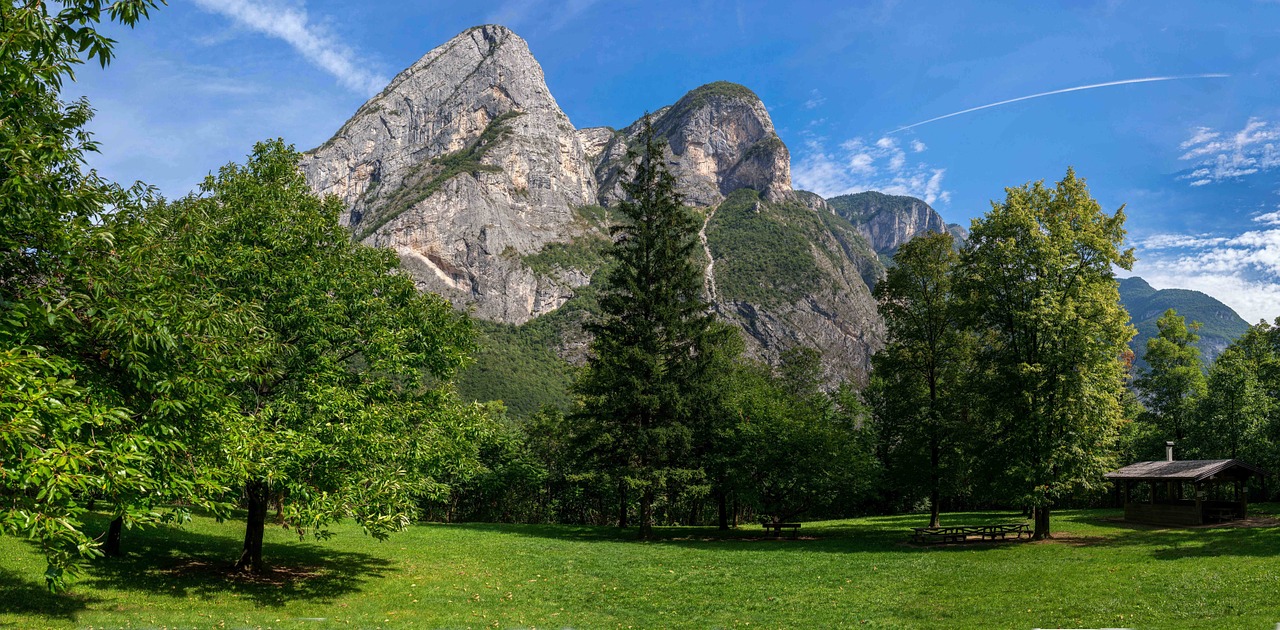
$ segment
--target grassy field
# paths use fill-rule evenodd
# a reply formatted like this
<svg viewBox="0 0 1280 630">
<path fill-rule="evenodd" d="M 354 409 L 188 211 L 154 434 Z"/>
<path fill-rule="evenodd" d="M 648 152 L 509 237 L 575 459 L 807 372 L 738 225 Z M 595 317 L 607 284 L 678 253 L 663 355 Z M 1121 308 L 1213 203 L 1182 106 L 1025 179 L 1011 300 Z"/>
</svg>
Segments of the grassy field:
<svg viewBox="0 0 1280 630">
<path fill-rule="evenodd" d="M 758 527 L 744 528 L 724 536 L 712 528 L 661 528 L 659 542 L 640 543 L 614 529 L 558 526 L 422 525 L 379 544 L 351 527 L 340 527 L 327 543 L 302 542 L 282 529 L 268 529 L 266 555 L 280 570 L 268 580 L 229 578 L 226 570 L 237 551 L 242 525 L 199 519 L 181 529 L 125 532 L 126 558 L 100 562 L 65 595 L 48 595 L 40 581 L 43 563 L 22 540 L 0 538 L 0 627 L 206 627 L 321 628 L 334 627 L 563 628 L 755 627 L 978 628 L 1087 627 L 1182 628 L 1273 628 L 1280 619 L 1280 531 L 1271 527 L 1188 529 L 1141 528 L 1114 522 L 1115 510 L 1061 512 L 1054 522 L 1058 540 L 919 548 L 906 544 L 908 527 L 925 525 L 922 515 L 805 523 L 801 540 L 758 540 Z M 951 514 L 944 525 L 1018 520 L 1010 514 Z"/>
</svg>

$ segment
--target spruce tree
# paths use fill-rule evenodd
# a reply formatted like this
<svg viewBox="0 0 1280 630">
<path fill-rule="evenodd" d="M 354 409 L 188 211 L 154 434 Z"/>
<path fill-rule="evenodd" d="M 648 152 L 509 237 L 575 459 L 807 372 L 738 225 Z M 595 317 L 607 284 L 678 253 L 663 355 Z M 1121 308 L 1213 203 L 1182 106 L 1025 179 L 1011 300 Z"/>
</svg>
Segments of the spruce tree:
<svg viewBox="0 0 1280 630">
<path fill-rule="evenodd" d="M 614 262 L 606 278 L 599 301 L 602 316 L 587 328 L 594 335 L 587 369 L 575 387 L 584 400 L 580 418 L 586 426 L 587 446 L 597 468 L 614 478 L 621 490 L 619 523 L 624 526 L 629 494 L 639 493 L 640 537 L 650 537 L 655 496 L 670 483 L 695 480 L 701 473 L 686 460 L 693 440 L 692 410 L 700 383 L 711 375 L 708 368 L 714 354 L 710 351 L 726 333 L 722 327 L 713 327 L 713 318 L 702 296 L 703 276 L 693 259 L 699 221 L 681 202 L 674 177 L 666 170 L 664 148 L 647 115 L 632 156 L 634 176 L 622 187 L 628 199 L 618 204 L 619 223 L 610 228 L 615 242 L 609 253 Z"/>
</svg>

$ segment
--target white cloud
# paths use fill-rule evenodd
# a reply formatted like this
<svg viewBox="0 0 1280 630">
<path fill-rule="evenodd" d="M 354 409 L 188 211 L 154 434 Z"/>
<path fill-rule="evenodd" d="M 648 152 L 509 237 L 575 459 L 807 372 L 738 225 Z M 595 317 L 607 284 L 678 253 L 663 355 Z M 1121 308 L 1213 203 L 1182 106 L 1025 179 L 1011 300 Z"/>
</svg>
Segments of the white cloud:
<svg viewBox="0 0 1280 630">
<path fill-rule="evenodd" d="M 1250 324 L 1263 320 L 1273 322 L 1280 313 L 1280 284 L 1262 281 L 1252 281 L 1234 274 L 1212 273 L 1185 273 L 1180 270 L 1161 265 L 1148 265 L 1140 262 L 1134 269 L 1135 275 L 1141 276 L 1157 289 L 1172 288 L 1183 288 L 1202 292 L 1216 298 L 1233 309 Z"/>
<path fill-rule="evenodd" d="M 1206 127 L 1195 128 L 1190 137 L 1178 146 L 1184 152 L 1178 159 L 1192 163 L 1193 171 L 1178 178 L 1190 181 L 1190 186 L 1201 186 L 1226 180 L 1231 180 L 1280 167 L 1280 125 L 1251 117 L 1240 131 L 1224 136 L 1222 132 Z"/>
<path fill-rule="evenodd" d="M 1162 234 L 1153 236 L 1136 243 L 1140 264 L 1134 271 L 1155 285 L 1173 286 L 1201 291 L 1217 298 L 1230 306 L 1252 323 L 1262 318 L 1271 321 L 1280 315 L 1280 227 L 1248 231 L 1232 236 L 1201 234 Z M 1254 221 L 1268 225 L 1280 226 L 1280 211 L 1256 215 Z"/>
<path fill-rule="evenodd" d="M 826 99 L 818 89 L 813 89 L 810 93 L 810 98 L 805 102 L 804 107 L 807 109 L 814 109 L 822 105 L 826 102 Z"/>
<path fill-rule="evenodd" d="M 276 1 L 266 0 L 258 2 L 247 0 L 195 0 L 195 4 L 204 10 L 226 16 L 239 25 L 286 42 L 311 63 L 338 79 L 344 87 L 365 95 L 371 95 L 382 89 L 390 80 L 366 69 L 370 63 L 357 59 L 352 49 L 344 44 L 324 25 L 310 21 L 304 5 L 286 6 Z"/>
<path fill-rule="evenodd" d="M 827 150 L 824 138 L 811 137 L 805 142 L 801 157 L 793 166 L 792 175 L 797 187 L 828 197 L 871 190 L 892 194 L 918 197 L 930 204 L 949 203 L 952 194 L 943 188 L 944 168 L 935 168 L 922 161 L 917 161 L 902 148 L 896 138 L 885 136 L 871 142 L 857 136 L 840 144 L 838 150 Z M 922 153 L 926 148 L 922 143 L 913 140 L 909 147 L 914 154 Z"/>
<path fill-rule="evenodd" d="M 1258 215 L 1251 219 L 1255 222 L 1263 223 L 1269 225 L 1273 225 L 1280 226 L 1280 211 L 1272 212 Z"/>
</svg>

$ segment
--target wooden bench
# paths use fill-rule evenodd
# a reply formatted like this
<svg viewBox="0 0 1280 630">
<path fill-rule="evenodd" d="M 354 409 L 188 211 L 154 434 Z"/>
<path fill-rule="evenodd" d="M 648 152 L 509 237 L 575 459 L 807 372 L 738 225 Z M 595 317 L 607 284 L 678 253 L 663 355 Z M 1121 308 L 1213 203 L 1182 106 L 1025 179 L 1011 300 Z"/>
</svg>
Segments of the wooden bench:
<svg viewBox="0 0 1280 630">
<path fill-rule="evenodd" d="M 1029 539 L 1032 533 L 1030 527 L 1024 523 L 977 526 L 927 527 L 913 528 L 913 542 L 920 543 L 952 543 L 969 541 L 971 536 L 979 540 L 1004 540 L 1011 536 L 1020 539 L 1025 535 Z"/>
<path fill-rule="evenodd" d="M 783 529 L 787 529 L 791 530 L 791 538 L 793 539 L 797 538 L 798 530 L 802 525 L 799 523 L 791 523 L 767 522 L 762 524 L 765 530 L 773 530 L 773 538 L 779 538 Z"/>
</svg>

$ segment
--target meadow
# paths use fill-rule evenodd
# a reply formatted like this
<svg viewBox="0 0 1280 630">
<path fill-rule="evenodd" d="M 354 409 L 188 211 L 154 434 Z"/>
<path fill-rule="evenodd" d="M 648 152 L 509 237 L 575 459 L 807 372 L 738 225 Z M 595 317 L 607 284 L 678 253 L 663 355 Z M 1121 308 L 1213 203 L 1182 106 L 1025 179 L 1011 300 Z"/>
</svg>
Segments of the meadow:
<svg viewBox="0 0 1280 630">
<path fill-rule="evenodd" d="M 359 627 L 382 628 L 555 628 L 766 627 L 959 628 L 1105 627 L 1160 628 L 1272 628 L 1280 618 L 1280 601 L 1273 597 L 1280 573 L 1278 532 L 1273 526 L 1159 529 L 1117 523 L 1115 510 L 1062 511 L 1054 520 L 1056 540 L 920 547 L 908 544 L 909 527 L 925 525 L 926 516 L 912 515 L 804 523 L 799 540 L 767 540 L 754 525 L 723 533 L 711 528 L 658 528 L 659 540 L 641 543 L 617 528 L 480 524 L 423 524 L 378 543 L 354 526 L 339 526 L 327 542 L 304 541 L 280 527 L 268 530 L 266 557 L 276 572 L 264 578 L 231 577 L 227 572 L 242 539 L 242 523 L 197 518 L 182 528 L 125 532 L 126 557 L 99 561 L 67 594 L 49 594 L 40 579 L 44 561 L 25 541 L 0 538 L 0 627 L 301 628 Z M 970 513 L 949 516 L 944 525 L 1017 521 L 1014 514 Z"/>
</svg>

